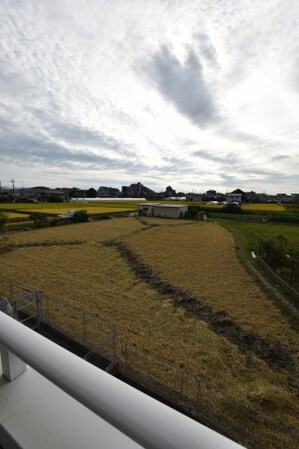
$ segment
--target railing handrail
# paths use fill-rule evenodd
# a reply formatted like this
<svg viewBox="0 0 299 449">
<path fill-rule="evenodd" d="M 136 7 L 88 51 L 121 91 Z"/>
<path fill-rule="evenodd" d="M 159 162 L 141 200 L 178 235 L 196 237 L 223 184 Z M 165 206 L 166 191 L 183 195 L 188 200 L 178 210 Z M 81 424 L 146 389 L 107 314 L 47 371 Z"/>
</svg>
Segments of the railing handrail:
<svg viewBox="0 0 299 449">
<path fill-rule="evenodd" d="M 43 337 L 0 311 L 0 344 L 10 351 L 46 378 L 96 414 L 142 446 L 148 449 L 241 449 L 240 445 L 234 442 L 150 397 L 97 368 L 49 340 Z"/>
</svg>

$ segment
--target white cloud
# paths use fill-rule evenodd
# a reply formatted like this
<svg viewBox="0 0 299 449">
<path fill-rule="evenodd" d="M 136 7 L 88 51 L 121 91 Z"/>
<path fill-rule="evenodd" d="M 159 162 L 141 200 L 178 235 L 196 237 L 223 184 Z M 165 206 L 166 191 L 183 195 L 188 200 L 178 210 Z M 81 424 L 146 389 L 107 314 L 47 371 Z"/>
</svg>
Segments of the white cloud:
<svg viewBox="0 0 299 449">
<path fill-rule="evenodd" d="M 0 5 L 0 180 L 7 185 L 12 176 L 28 185 L 45 183 L 89 186 L 88 178 L 96 186 L 105 180 L 116 186 L 139 180 L 157 188 L 172 184 L 176 189 L 188 188 L 200 191 L 213 187 L 225 190 L 237 186 L 246 189 L 292 192 L 298 190 L 299 102 L 298 40 L 299 3 L 291 0 L 253 0 L 249 1 L 225 0 L 221 2 L 201 1 L 136 0 L 129 2 L 118 0 L 51 0 L 29 1 L 3 0 Z M 20 164 L 26 164 L 26 172 L 15 168 Z M 57 167 L 67 167 L 67 176 Z"/>
</svg>

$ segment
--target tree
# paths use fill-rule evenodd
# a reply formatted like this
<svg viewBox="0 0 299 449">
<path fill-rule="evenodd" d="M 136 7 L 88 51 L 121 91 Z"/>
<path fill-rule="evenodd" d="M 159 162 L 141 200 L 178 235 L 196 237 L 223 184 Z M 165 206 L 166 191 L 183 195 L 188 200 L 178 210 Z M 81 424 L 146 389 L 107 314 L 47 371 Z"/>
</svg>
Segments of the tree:
<svg viewBox="0 0 299 449">
<path fill-rule="evenodd" d="M 242 214 L 243 212 L 242 208 L 237 204 L 233 203 L 229 203 L 223 207 L 219 210 L 219 212 L 228 213 L 238 214 Z"/>
<path fill-rule="evenodd" d="M 87 211 L 85 210 L 79 210 L 75 212 L 72 220 L 75 222 L 84 222 L 88 221 L 89 217 Z"/>
<path fill-rule="evenodd" d="M 87 198 L 96 198 L 98 196 L 97 191 L 93 188 L 89 188 L 87 191 Z"/>
<path fill-rule="evenodd" d="M 282 266 L 286 264 L 287 260 L 286 254 L 287 250 L 287 240 L 284 236 L 279 234 L 271 237 L 263 242 L 263 254 L 265 259 L 269 265 L 275 269 Z"/>
</svg>

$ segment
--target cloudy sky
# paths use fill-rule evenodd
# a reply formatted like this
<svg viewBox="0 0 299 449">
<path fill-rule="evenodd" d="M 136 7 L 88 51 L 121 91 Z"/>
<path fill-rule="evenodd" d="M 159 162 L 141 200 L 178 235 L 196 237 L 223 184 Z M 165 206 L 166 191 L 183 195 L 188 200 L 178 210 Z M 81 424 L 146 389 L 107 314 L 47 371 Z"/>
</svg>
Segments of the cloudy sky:
<svg viewBox="0 0 299 449">
<path fill-rule="evenodd" d="M 107 185 L 118 187 L 139 181 L 156 190 L 163 190 L 169 184 L 178 190 L 201 192 L 211 188 L 226 192 L 238 187 L 244 190 L 293 193 L 299 191 L 299 0 L 0 0 L 0 181 L 7 186 L 13 176 L 17 187 L 34 185 L 96 187 Z"/>
</svg>

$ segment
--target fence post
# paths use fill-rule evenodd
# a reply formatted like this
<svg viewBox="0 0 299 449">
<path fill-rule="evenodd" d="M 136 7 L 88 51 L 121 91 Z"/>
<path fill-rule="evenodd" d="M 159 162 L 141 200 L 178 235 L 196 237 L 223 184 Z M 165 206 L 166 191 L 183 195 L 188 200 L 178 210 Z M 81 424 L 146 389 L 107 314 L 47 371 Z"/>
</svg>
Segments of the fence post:
<svg viewBox="0 0 299 449">
<path fill-rule="evenodd" d="M 47 298 L 46 299 L 46 307 L 47 321 L 50 322 L 49 307 L 49 298 L 47 293 L 46 298 L 44 295 L 43 299 Z"/>
<path fill-rule="evenodd" d="M 128 349 L 127 340 L 124 345 L 124 350 L 125 366 L 125 375 L 127 375 L 127 371 L 128 357 Z"/>
<path fill-rule="evenodd" d="M 294 274 L 295 268 L 295 261 L 293 258 L 292 260 L 291 273 L 290 278 L 289 285 L 292 286 Z"/>
<path fill-rule="evenodd" d="M 9 283 L 10 295 L 10 299 L 13 300 L 13 282 L 10 278 Z"/>
<path fill-rule="evenodd" d="M 13 308 L 13 315 L 14 319 L 18 320 L 18 316 L 17 303 L 16 299 L 14 300 L 12 300 Z"/>
<path fill-rule="evenodd" d="M 197 386 L 197 394 L 196 401 L 198 405 L 199 402 L 200 395 L 201 389 L 201 380 L 199 376 L 196 376 Z"/>
<path fill-rule="evenodd" d="M 117 336 L 117 332 L 116 327 L 114 322 L 113 321 L 112 328 L 112 343 L 113 359 L 114 363 L 116 360 L 116 346 L 117 340 L 116 342 Z"/>
<path fill-rule="evenodd" d="M 181 372 L 181 382 L 180 391 L 180 395 L 183 396 L 184 384 L 184 370 L 182 367 Z"/>
<path fill-rule="evenodd" d="M 37 324 L 39 328 L 40 328 L 42 320 L 42 294 L 41 290 L 37 290 L 35 293 L 36 299 L 36 314 Z"/>
<path fill-rule="evenodd" d="M 86 344 L 87 335 L 86 322 L 86 313 L 84 310 L 82 313 L 82 335 L 84 343 Z"/>
</svg>

